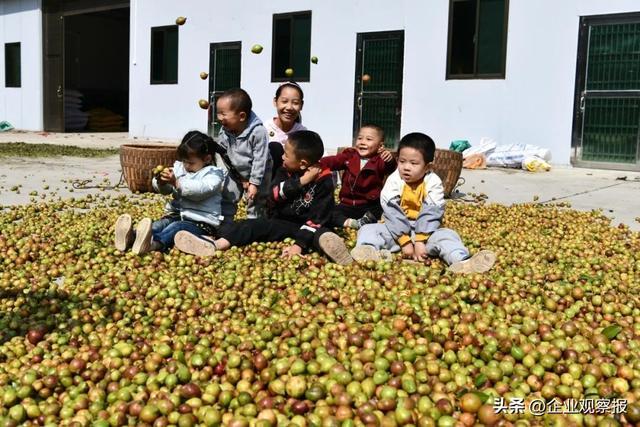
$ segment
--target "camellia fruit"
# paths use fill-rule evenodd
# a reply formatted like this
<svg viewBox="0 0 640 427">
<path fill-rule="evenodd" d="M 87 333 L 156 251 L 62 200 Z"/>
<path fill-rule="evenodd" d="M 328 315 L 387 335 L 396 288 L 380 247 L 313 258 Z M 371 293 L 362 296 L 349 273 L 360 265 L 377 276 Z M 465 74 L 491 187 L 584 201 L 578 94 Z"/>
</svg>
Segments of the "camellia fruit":
<svg viewBox="0 0 640 427">
<path fill-rule="evenodd" d="M 371 76 L 368 74 L 364 74 L 362 77 L 362 82 L 365 83 L 369 83 L 371 80 Z"/>
<path fill-rule="evenodd" d="M 311 59 L 311 63 L 316 64 L 318 63 L 318 57 L 316 56 L 312 56 Z"/>
<path fill-rule="evenodd" d="M 198 102 L 198 106 L 199 104 L 200 108 L 205 109 L 205 110 L 209 108 L 209 104 L 210 105 L 208 101 L 204 99 L 200 99 Z"/>
<path fill-rule="evenodd" d="M 200 73 L 200 77 L 202 80 L 206 80 L 208 77 L 208 73 L 206 72 L 202 72 Z"/>
<path fill-rule="evenodd" d="M 255 54 L 259 54 L 263 51 L 263 47 L 259 44 L 254 44 L 251 49 L 251 52 Z"/>
<path fill-rule="evenodd" d="M 295 71 L 291 68 L 287 68 L 285 71 L 285 75 L 288 77 L 289 77 L 293 76 L 294 72 Z"/>
<path fill-rule="evenodd" d="M 186 17 L 181 16 L 177 18 L 175 22 L 178 25 L 184 25 L 186 23 L 187 19 Z"/>
</svg>

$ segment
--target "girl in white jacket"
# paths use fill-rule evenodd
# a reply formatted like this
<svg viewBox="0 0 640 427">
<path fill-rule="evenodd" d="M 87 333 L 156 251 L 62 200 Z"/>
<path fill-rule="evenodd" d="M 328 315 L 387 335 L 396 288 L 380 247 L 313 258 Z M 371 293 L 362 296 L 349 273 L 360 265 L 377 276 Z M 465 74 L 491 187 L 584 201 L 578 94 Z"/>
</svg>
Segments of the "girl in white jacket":
<svg viewBox="0 0 640 427">
<path fill-rule="evenodd" d="M 115 245 L 118 250 L 125 251 L 131 246 L 133 253 L 141 255 L 151 251 L 161 251 L 170 249 L 174 244 L 174 238 L 178 231 L 185 230 L 198 235 L 213 235 L 222 220 L 221 210 L 222 190 L 226 177 L 225 171 L 212 164 L 215 153 L 221 151 L 216 143 L 207 135 L 198 131 L 191 131 L 186 134 L 177 149 L 177 159 L 172 168 L 168 168 L 153 178 L 152 184 L 155 190 L 162 194 L 173 194 L 173 200 L 169 201 L 165 208 L 166 216 L 154 222 L 149 218 L 142 219 L 137 225 L 134 233 L 132 225 L 132 217 L 128 214 L 123 214 L 117 220 L 115 226 Z"/>
</svg>

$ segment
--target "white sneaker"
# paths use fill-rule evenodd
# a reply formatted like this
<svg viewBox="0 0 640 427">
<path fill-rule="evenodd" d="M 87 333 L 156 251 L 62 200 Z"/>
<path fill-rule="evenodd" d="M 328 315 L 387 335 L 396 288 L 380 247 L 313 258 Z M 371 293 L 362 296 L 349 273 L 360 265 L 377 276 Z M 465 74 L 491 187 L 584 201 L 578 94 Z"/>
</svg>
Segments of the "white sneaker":
<svg viewBox="0 0 640 427">
<path fill-rule="evenodd" d="M 201 238 L 187 231 L 183 230 L 177 233 L 174 237 L 174 246 L 182 252 L 198 256 L 205 257 L 213 256 L 217 250 L 216 246 L 213 242 Z"/>
<path fill-rule="evenodd" d="M 126 251 L 130 247 L 133 242 L 133 236 L 132 219 L 129 214 L 124 214 L 119 216 L 115 223 L 115 245 L 116 249 L 122 252 Z"/>
<path fill-rule="evenodd" d="M 144 218 L 137 224 L 136 229 L 136 237 L 132 247 L 132 251 L 134 254 L 141 255 L 145 254 L 149 252 L 151 248 L 152 236 L 152 221 L 148 218 Z"/>
<path fill-rule="evenodd" d="M 468 259 L 451 264 L 448 269 L 453 272 L 458 274 L 481 273 L 488 271 L 492 268 L 496 260 L 496 256 L 495 253 L 489 250 L 481 250 Z"/>
<path fill-rule="evenodd" d="M 393 256 L 391 252 L 385 249 L 378 250 L 374 247 L 369 245 L 360 245 L 352 249 L 351 255 L 356 262 L 363 263 L 369 261 L 379 262 L 380 261 L 393 261 Z"/>
</svg>

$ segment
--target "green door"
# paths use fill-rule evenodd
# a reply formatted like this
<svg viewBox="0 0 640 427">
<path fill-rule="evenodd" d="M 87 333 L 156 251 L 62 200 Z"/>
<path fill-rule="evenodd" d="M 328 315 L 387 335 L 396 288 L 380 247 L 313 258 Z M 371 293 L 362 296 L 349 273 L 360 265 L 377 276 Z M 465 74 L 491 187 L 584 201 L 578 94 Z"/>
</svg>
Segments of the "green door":
<svg viewBox="0 0 640 427">
<path fill-rule="evenodd" d="M 404 31 L 358 33 L 357 39 L 354 114 L 354 138 L 361 126 L 365 124 L 374 124 L 383 128 L 385 132 L 385 146 L 394 149 L 397 145 L 400 135 L 402 95 Z"/>
<path fill-rule="evenodd" d="M 635 170 L 640 169 L 639 147 L 640 137 L 640 13 L 582 18 L 581 23 L 576 96 L 576 113 L 574 125 L 574 163 L 580 166 Z"/>
<path fill-rule="evenodd" d="M 215 108 L 217 98 L 225 91 L 232 88 L 240 87 L 241 73 L 241 42 L 212 43 L 210 47 L 209 86 L 209 98 L 210 104 L 208 118 L 209 135 L 216 136 L 219 131 L 221 126 L 217 121 Z"/>
</svg>

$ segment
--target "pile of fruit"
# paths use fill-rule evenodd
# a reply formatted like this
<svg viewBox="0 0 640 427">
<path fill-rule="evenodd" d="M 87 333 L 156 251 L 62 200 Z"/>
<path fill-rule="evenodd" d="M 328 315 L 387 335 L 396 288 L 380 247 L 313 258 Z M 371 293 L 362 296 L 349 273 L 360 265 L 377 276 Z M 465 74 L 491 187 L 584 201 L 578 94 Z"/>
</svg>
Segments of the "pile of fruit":
<svg viewBox="0 0 640 427">
<path fill-rule="evenodd" d="M 118 215 L 127 211 L 136 219 L 162 216 L 162 200 L 157 196 L 97 197 L 6 207 L 0 214 L 0 425 L 189 426 L 372 426 L 563 425 L 633 425 L 640 420 L 640 235 L 623 226 L 614 227 L 598 212 L 578 212 L 559 206 L 449 203 L 445 223 L 459 232 L 472 252 L 484 247 L 496 251 L 499 260 L 492 271 L 483 275 L 454 276 L 438 259 L 422 266 L 399 261 L 341 267 L 315 254 L 283 261 L 279 253 L 286 243 L 258 244 L 233 249 L 212 259 L 200 259 L 173 251 L 142 256 L 116 252 L 112 245 L 113 224 Z M 535 399 L 558 402 L 615 399 L 626 401 L 624 411 L 533 415 L 528 404 Z M 524 401 L 524 413 L 497 410 L 497 402 Z M 353 246 L 355 234 L 344 234 Z"/>
</svg>

